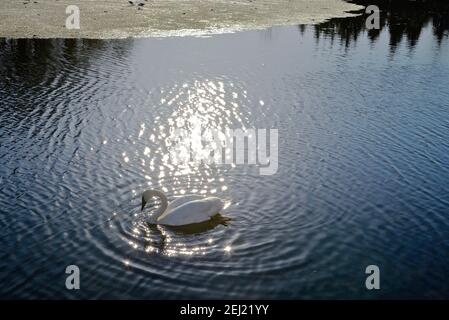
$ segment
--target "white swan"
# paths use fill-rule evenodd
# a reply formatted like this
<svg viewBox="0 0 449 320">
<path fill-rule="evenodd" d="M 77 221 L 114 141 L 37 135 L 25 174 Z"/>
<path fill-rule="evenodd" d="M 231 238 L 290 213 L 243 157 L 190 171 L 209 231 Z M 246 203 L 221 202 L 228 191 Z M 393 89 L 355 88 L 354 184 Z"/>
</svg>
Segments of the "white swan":
<svg viewBox="0 0 449 320">
<path fill-rule="evenodd" d="M 152 197 L 158 197 L 161 201 L 161 206 L 154 214 L 153 223 L 171 226 L 178 226 L 198 223 L 208 221 L 224 207 L 224 201 L 216 197 L 209 197 L 205 198 L 198 195 L 189 195 L 177 197 L 170 203 L 169 203 L 164 193 L 158 190 L 152 190 L 154 189 L 143 192 L 142 197 L 142 205 L 141 210 L 143 210 L 146 204 Z"/>
</svg>

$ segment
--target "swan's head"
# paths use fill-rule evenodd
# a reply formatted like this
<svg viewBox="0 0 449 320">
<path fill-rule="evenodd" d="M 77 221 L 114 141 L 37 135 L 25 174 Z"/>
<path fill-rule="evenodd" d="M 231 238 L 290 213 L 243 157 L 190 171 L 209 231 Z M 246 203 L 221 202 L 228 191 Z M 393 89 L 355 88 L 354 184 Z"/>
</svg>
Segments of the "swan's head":
<svg viewBox="0 0 449 320">
<path fill-rule="evenodd" d="M 153 197 L 159 197 L 162 201 L 166 200 L 166 198 L 162 191 L 157 190 L 153 189 L 149 189 L 151 190 L 147 190 L 142 193 L 142 199 L 141 210 L 142 212 L 147 202 Z"/>
</svg>

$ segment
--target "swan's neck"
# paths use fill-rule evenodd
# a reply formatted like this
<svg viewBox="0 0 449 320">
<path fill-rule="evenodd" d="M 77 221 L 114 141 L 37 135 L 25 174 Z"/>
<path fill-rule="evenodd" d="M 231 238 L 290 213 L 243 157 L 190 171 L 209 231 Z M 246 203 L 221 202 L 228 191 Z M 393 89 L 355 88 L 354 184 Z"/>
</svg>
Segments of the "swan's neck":
<svg viewBox="0 0 449 320">
<path fill-rule="evenodd" d="M 152 197 L 156 197 L 160 199 L 161 203 L 160 207 L 153 213 L 153 219 L 156 221 L 158 217 L 162 215 L 166 210 L 168 206 L 168 202 L 167 198 L 164 193 L 158 190 L 149 190 L 144 193 L 144 197 L 146 201 L 149 201 Z"/>
<path fill-rule="evenodd" d="M 161 200 L 161 204 L 159 208 L 154 214 L 154 218 L 156 219 L 163 214 L 166 210 L 168 206 L 168 201 L 166 196 L 162 192 L 156 191 L 156 196 Z"/>
</svg>

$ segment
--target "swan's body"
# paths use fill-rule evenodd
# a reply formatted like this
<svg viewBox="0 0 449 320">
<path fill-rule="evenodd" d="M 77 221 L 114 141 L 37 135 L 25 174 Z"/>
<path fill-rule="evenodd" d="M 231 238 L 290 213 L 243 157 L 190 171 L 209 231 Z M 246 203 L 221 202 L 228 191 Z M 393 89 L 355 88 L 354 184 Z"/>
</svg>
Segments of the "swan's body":
<svg viewBox="0 0 449 320">
<path fill-rule="evenodd" d="M 163 192 L 156 190 L 147 190 L 142 195 L 142 210 L 144 209 L 145 205 L 152 197 L 158 197 L 161 201 L 161 206 L 154 214 L 153 223 L 172 226 L 176 226 L 192 224 L 208 221 L 224 207 L 224 201 L 216 197 L 209 197 L 205 198 L 198 195 L 189 195 L 177 197 L 170 204 Z"/>
</svg>

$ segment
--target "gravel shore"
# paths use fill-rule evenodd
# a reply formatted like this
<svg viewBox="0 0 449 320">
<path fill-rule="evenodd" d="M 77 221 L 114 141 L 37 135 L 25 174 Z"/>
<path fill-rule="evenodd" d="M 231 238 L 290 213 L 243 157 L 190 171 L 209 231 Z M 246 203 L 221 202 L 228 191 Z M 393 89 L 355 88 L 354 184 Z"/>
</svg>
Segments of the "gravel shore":
<svg viewBox="0 0 449 320">
<path fill-rule="evenodd" d="M 139 37 L 196 34 L 204 34 L 263 28 L 276 25 L 297 24 L 309 24 L 318 23 L 330 18 L 350 16 L 349 11 L 363 8 L 340 0 L 188 0 L 134 0 L 130 1 L 125 0 L 0 0 L 0 37 L 19 38 L 113 38 Z M 67 17 L 66 10 L 67 5 L 77 5 L 80 10 L 80 29 L 66 29 L 65 22 Z"/>
</svg>

